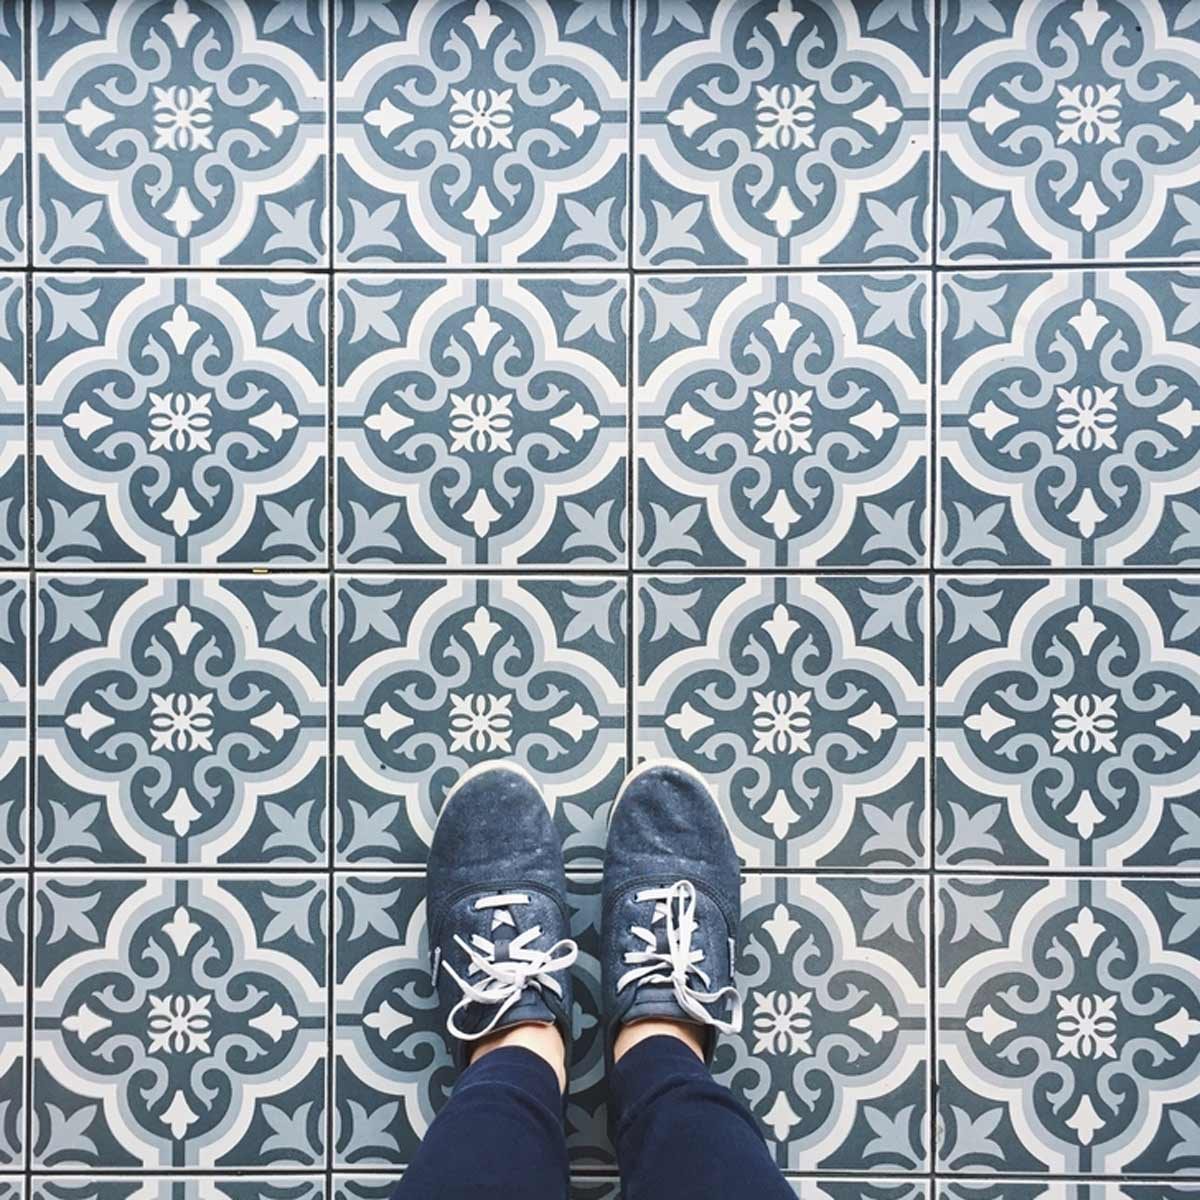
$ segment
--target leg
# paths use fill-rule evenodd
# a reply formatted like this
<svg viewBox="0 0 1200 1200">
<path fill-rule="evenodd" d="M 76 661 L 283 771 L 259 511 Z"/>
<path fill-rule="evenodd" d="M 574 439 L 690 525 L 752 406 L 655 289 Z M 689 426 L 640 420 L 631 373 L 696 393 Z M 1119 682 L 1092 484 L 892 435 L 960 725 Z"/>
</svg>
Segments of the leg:
<svg viewBox="0 0 1200 1200">
<path fill-rule="evenodd" d="M 766 1200 L 794 1200 L 795 1195 L 774 1163 L 755 1120 L 725 1087 L 716 1082 L 694 1050 L 680 1037 L 659 1034 L 638 1042 L 620 1057 L 609 1076 L 612 1128 L 622 1180 L 623 1200 Z"/>
<path fill-rule="evenodd" d="M 559 1082 L 555 1071 L 543 1057 L 519 1045 L 505 1045 L 477 1057 L 458 1079 L 451 1099 L 432 1124 L 421 1147 L 395 1193 L 394 1200 L 503 1200 L 518 1196 L 530 1200 L 565 1200 L 568 1189 L 568 1165 Z"/>
</svg>

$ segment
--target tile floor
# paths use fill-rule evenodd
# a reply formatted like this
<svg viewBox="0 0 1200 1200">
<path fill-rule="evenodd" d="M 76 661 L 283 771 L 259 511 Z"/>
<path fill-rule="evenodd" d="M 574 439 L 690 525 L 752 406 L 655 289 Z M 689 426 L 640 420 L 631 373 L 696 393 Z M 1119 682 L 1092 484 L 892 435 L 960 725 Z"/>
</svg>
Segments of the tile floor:
<svg viewBox="0 0 1200 1200">
<path fill-rule="evenodd" d="M 0 1200 L 383 1200 L 452 1082 L 425 967 L 421 869 L 439 802 L 461 768 L 512 754 L 544 779 L 571 865 L 582 968 L 569 1125 L 579 1200 L 612 1200 L 596 1022 L 596 875 L 607 807 L 632 760 L 669 753 L 702 768 L 718 788 L 745 860 L 744 1033 L 721 1044 L 715 1067 L 754 1111 L 801 1197 L 830 1200 L 1200 1200 L 1200 3 L 1183 0 L 0 0 Z"/>
</svg>

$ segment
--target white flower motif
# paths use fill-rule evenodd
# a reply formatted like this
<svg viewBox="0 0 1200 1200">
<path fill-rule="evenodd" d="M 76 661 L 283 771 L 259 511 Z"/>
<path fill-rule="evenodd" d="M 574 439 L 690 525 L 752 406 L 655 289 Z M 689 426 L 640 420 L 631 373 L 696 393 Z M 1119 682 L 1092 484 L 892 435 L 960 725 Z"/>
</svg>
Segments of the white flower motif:
<svg viewBox="0 0 1200 1200">
<path fill-rule="evenodd" d="M 1114 1010 L 1116 997 L 1077 995 L 1063 996 L 1056 996 L 1059 1009 L 1057 1034 L 1059 1041 L 1058 1057 L 1101 1058 L 1116 1058 L 1114 1046 L 1117 1028 Z"/>
<path fill-rule="evenodd" d="M 1118 83 L 1111 86 L 1084 84 L 1072 86 L 1058 85 L 1058 144 L 1072 143 L 1079 144 L 1110 143 L 1119 144 L 1121 106 L 1120 91 L 1122 86 Z"/>
<path fill-rule="evenodd" d="M 450 393 L 451 409 L 450 422 L 452 451 L 471 450 L 482 451 L 493 450 L 511 451 L 512 418 L 511 405 L 513 397 L 511 393 L 498 396 L 484 393 L 461 395 Z"/>
<path fill-rule="evenodd" d="M 208 1039 L 211 1031 L 209 1007 L 212 995 L 192 996 L 166 994 L 161 997 L 149 996 L 148 1030 L 149 1034 L 149 1053 L 209 1052 Z"/>
<path fill-rule="evenodd" d="M 1057 427 L 1059 435 L 1056 448 L 1089 451 L 1102 448 L 1116 449 L 1115 434 L 1117 406 L 1114 400 L 1118 387 L 1098 388 L 1077 386 L 1072 388 L 1057 387 Z"/>
<path fill-rule="evenodd" d="M 191 150 L 212 149 L 211 133 L 212 121 L 211 95 L 212 87 L 178 86 L 152 86 L 154 97 L 154 123 L 156 131 L 154 150 Z"/>
<path fill-rule="evenodd" d="M 451 705 L 449 721 L 452 751 L 462 750 L 511 752 L 510 738 L 512 730 L 511 695 L 506 693 L 501 695 L 487 694 L 450 694 Z"/>
<path fill-rule="evenodd" d="M 756 1039 L 754 1053 L 766 1053 L 798 1055 L 811 1053 L 811 992 L 754 992 L 753 1025 Z"/>
<path fill-rule="evenodd" d="M 783 453 L 811 452 L 810 438 L 812 423 L 810 404 L 813 396 L 812 390 L 798 391 L 781 389 L 772 391 L 754 391 L 755 408 L 753 422 L 756 435 L 755 451 L 772 451 Z"/>
<path fill-rule="evenodd" d="M 810 716 L 809 706 L 811 691 L 781 691 L 753 692 L 754 701 L 753 724 L 755 735 L 754 751 L 804 753 L 809 752 Z"/>
<path fill-rule="evenodd" d="M 513 89 L 451 89 L 452 102 L 450 112 L 450 121 L 452 133 L 451 148 L 512 148 L 511 138 L 513 115 L 511 100 Z"/>
<path fill-rule="evenodd" d="M 149 439 L 149 450 L 211 450 L 210 438 L 211 428 L 211 394 L 173 393 L 161 394 L 150 392 Z"/>
<path fill-rule="evenodd" d="M 789 149 L 815 146 L 813 135 L 815 120 L 813 95 L 816 84 L 806 86 L 785 84 L 770 85 L 757 85 L 756 117 L 758 137 L 754 148 Z"/>
<path fill-rule="evenodd" d="M 165 693 L 151 693 L 152 709 L 150 723 L 153 734 L 151 750 L 212 750 L 213 715 L 212 710 L 213 694 Z"/>
<path fill-rule="evenodd" d="M 1111 753 L 1116 751 L 1117 718 L 1115 710 L 1117 695 L 1053 695 L 1054 712 L 1052 723 L 1054 738 L 1054 752 L 1064 751 L 1085 753 L 1101 751 Z"/>
</svg>

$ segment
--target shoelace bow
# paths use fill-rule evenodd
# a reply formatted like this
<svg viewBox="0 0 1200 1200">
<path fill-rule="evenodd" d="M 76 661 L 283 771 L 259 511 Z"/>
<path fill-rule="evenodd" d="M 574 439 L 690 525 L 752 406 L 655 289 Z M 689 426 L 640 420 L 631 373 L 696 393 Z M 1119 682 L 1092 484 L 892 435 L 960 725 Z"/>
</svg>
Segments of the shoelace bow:
<svg viewBox="0 0 1200 1200">
<path fill-rule="evenodd" d="M 562 939 L 545 950 L 534 945 L 543 935 L 539 924 L 512 936 L 505 944 L 505 957 L 496 958 L 498 944 L 476 933 L 469 941 L 456 933 L 453 940 L 468 956 L 468 976 L 483 977 L 480 983 L 465 979 L 438 957 L 433 971 L 443 967 L 464 993 L 450 1011 L 446 1026 L 452 1035 L 464 1041 L 476 1040 L 491 1033 L 528 988 L 547 988 L 561 997 L 564 990 L 553 974 L 574 965 L 578 954 L 577 944 L 572 939 Z M 498 910 L 493 926 L 516 925 L 507 909 L 530 903 L 529 895 L 510 893 L 479 898 L 473 906 L 477 911 Z M 457 1016 L 471 1003 L 495 1007 L 496 1011 L 484 1027 L 474 1032 L 462 1030 L 457 1024 Z"/>
<path fill-rule="evenodd" d="M 736 988 L 730 985 L 716 990 L 700 990 L 689 982 L 689 974 L 695 975 L 705 989 L 712 989 L 711 977 L 698 965 L 705 959 L 703 950 L 691 947 L 692 938 L 698 927 L 695 886 L 688 880 L 679 880 L 668 887 L 642 890 L 635 895 L 636 903 L 655 901 L 654 924 L 661 918 L 665 926 L 666 950 L 659 950 L 657 934 L 643 927 L 631 925 L 630 932 L 645 944 L 645 949 L 627 951 L 623 957 L 630 969 L 616 982 L 618 993 L 631 984 L 672 984 L 676 1000 L 684 1012 L 696 1020 L 727 1033 L 737 1033 L 742 1023 L 742 1000 Z M 729 1020 L 718 1018 L 706 1006 L 718 1003 L 729 996 L 731 1012 Z"/>
</svg>

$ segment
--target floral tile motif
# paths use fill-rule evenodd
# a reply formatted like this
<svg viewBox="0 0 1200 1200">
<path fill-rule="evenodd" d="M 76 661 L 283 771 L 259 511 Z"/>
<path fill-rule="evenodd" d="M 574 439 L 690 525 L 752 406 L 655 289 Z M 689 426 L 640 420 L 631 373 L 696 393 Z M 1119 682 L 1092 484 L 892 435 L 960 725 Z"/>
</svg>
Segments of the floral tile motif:
<svg viewBox="0 0 1200 1200">
<path fill-rule="evenodd" d="M 943 230 L 940 250 L 947 260 L 1110 260 L 1193 256 L 1200 247 L 1200 14 L 1192 6 L 1159 0 L 1062 0 L 1056 3 L 949 0 L 943 7 L 940 133 Z"/>
<path fill-rule="evenodd" d="M 1072 1182 L 1045 1180 L 986 1180 L 963 1178 L 941 1183 L 937 1200 L 1196 1200 L 1200 1193 L 1200 1185 L 1185 1183 L 1122 1183 L 1098 1181 Z"/>
<path fill-rule="evenodd" d="M 636 418 L 638 443 L 639 563 L 652 568 L 726 566 L 785 568 L 825 565 L 924 565 L 926 550 L 926 473 L 930 412 L 925 321 L 926 281 L 913 275 L 838 275 L 671 276 L 645 280 L 640 287 Z"/>
<path fill-rule="evenodd" d="M 639 210 L 636 246 L 639 264 L 651 267 L 713 263 L 756 266 L 925 261 L 928 257 L 927 225 L 931 145 L 930 6 L 925 0 L 767 0 L 740 0 L 720 4 L 650 0 L 637 8 L 641 16 L 637 124 Z"/>
<path fill-rule="evenodd" d="M 315 265 L 325 261 L 328 86 L 325 73 L 325 5 L 315 0 L 175 0 L 117 0 L 100 6 L 76 0 L 46 0 L 35 5 L 34 145 L 37 195 L 36 252 L 43 265 Z"/>
<path fill-rule="evenodd" d="M 1102 878 L 977 878 L 941 881 L 939 939 L 940 1166 L 956 1172 L 1006 1172 L 1120 1176 L 1124 1174 L 1195 1174 L 1200 1164 L 1200 996 L 1197 968 L 1200 886 L 1195 882 Z"/>
<path fill-rule="evenodd" d="M 23 263 L 25 252 L 25 128 L 24 93 L 25 70 L 24 57 L 24 6 L 21 0 L 1 0 L 0 5 L 0 266 Z"/>
<path fill-rule="evenodd" d="M 285 1177 L 258 1178 L 242 1175 L 230 1177 L 111 1176 L 97 1179 L 47 1175 L 33 1178 L 31 1200 L 135 1200 L 218 1200 L 326 1200 L 328 1193 L 323 1176 L 289 1174 Z"/>
<path fill-rule="evenodd" d="M 950 275 L 943 278 L 944 331 L 938 388 L 941 503 L 945 532 L 938 553 L 947 566 L 1147 566 L 1200 564 L 1200 402 L 1193 387 L 1200 346 L 1200 272 L 1143 270 Z"/>
<path fill-rule="evenodd" d="M 523 578 L 381 579 L 341 579 L 338 594 L 337 695 L 337 857 L 342 862 L 422 865 L 444 794 L 463 770 L 488 759 L 515 759 L 539 780 L 554 812 L 570 865 L 598 866 L 608 805 L 616 795 L 625 767 L 625 589 L 623 581 L 599 578 L 574 581 Z"/>
<path fill-rule="evenodd" d="M 24 1090 L 25 1051 L 27 879 L 23 876 L 0 875 L 0 1169 L 21 1168 L 24 1160 L 24 1131 L 25 1127 Z"/>
<path fill-rule="evenodd" d="M 446 279 L 360 277 L 341 284 L 336 397 L 339 513 L 338 561 L 353 565 L 625 565 L 627 290 L 623 280 L 457 276 Z"/>
<path fill-rule="evenodd" d="M 1200 828 L 1196 807 L 1196 776 L 1200 753 L 1200 581 L 1117 577 L 1029 579 L 971 577 L 940 582 L 937 592 L 937 861 L 949 867 L 1004 865 L 1081 869 L 1194 869 L 1200 861 Z"/>
<path fill-rule="evenodd" d="M 40 560 L 53 564 L 324 564 L 327 416 L 324 281 L 300 277 L 159 274 L 43 277 L 37 285 L 35 346 L 37 482 Z"/>
<path fill-rule="evenodd" d="M 39 597 L 38 688 L 37 857 L 48 865 L 84 862 L 321 864 L 326 860 L 327 585 L 323 579 L 160 576 L 78 577 L 42 579 Z"/>
<path fill-rule="evenodd" d="M 105 875 L 40 876 L 36 890 L 33 1166 L 37 1169 L 97 1166 L 132 1168 L 318 1166 L 324 1163 L 326 1024 L 326 883 L 324 877 Z"/>
<path fill-rule="evenodd" d="M 25 865 L 28 814 L 27 812 L 26 781 L 28 742 L 28 644 L 30 623 L 28 585 L 22 576 L 0 575 L 0 869 Z"/>
<path fill-rule="evenodd" d="M 446 263 L 450 265 L 548 263 L 589 265 L 624 262 L 627 244 L 626 180 L 629 130 L 628 3 L 624 0 L 582 0 L 570 5 L 553 0 L 437 0 L 416 6 L 408 0 L 336 0 L 336 118 L 337 258 L 347 264 Z"/>
<path fill-rule="evenodd" d="M 649 580 L 639 588 L 636 744 L 640 758 L 682 758 L 712 783 L 725 812 L 744 864 L 755 867 L 790 866 L 908 867 L 924 865 L 927 822 L 925 794 L 927 701 L 925 678 L 926 589 L 922 580 L 908 578 L 788 577 L 741 579 L 723 576 Z"/>
<path fill-rule="evenodd" d="M 20 565 L 26 560 L 26 462 L 27 452 L 25 311 L 26 287 L 22 276 L 0 274 L 0 568 Z"/>
</svg>

